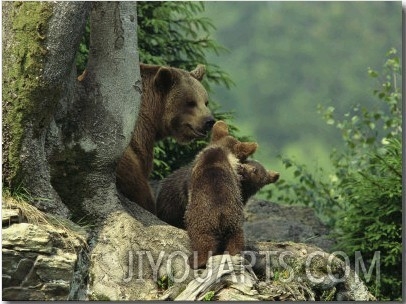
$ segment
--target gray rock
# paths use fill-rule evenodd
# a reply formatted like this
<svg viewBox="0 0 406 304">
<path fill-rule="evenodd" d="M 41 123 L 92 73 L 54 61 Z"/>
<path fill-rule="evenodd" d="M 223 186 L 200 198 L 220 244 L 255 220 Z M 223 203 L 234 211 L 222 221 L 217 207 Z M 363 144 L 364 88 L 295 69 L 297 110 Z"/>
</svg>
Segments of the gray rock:
<svg viewBox="0 0 406 304">
<path fill-rule="evenodd" d="M 52 252 L 52 248 L 51 235 L 41 227 L 28 223 L 21 223 L 19 224 L 13 225 L 3 230 L 3 248 L 8 248 L 12 247 L 14 250 L 21 251 L 26 251 L 42 253 L 46 253 L 50 254 Z"/>
<path fill-rule="evenodd" d="M 253 241 L 268 241 L 281 242 L 288 241 L 304 243 L 315 245 L 329 252 L 334 244 L 334 240 L 330 239 L 328 235 L 329 231 L 328 227 L 322 223 L 320 219 L 315 215 L 314 210 L 308 207 L 300 206 L 290 206 L 282 205 L 271 202 L 254 199 L 251 199 L 245 207 L 245 220 L 244 227 L 245 239 Z"/>
<path fill-rule="evenodd" d="M 3 300 L 21 301 L 25 301 L 29 300 L 34 301 L 43 301 L 46 299 L 46 295 L 42 291 L 29 288 L 19 287 L 11 287 L 7 288 L 3 288 L 2 293 Z"/>
<path fill-rule="evenodd" d="M 10 224 L 21 222 L 22 218 L 22 215 L 20 209 L 10 209 L 2 208 L 2 226 L 4 227 L 12 225 Z"/>
<path fill-rule="evenodd" d="M 37 258 L 30 273 L 26 276 L 25 280 L 22 285 L 25 286 L 34 286 L 42 282 L 46 282 L 63 281 L 68 283 L 71 281 L 75 264 L 77 259 L 77 257 L 75 253 L 64 252 L 60 250 L 57 250 L 56 254 L 50 256 L 40 255 Z"/>
<path fill-rule="evenodd" d="M 210 298 L 216 300 L 293 300 L 297 301 L 310 300 L 374 300 L 365 285 L 344 262 L 313 245 L 289 242 L 254 242 L 250 250 L 256 251 L 249 261 L 240 256 L 234 261 L 235 257 L 223 260 L 223 256 L 215 256 L 213 260 L 227 261 L 232 260 L 243 268 L 233 267 L 237 272 L 230 272 L 229 266 L 217 268 L 224 274 L 220 281 L 214 276 L 209 281 L 205 279 L 211 272 L 192 271 L 189 267 L 186 260 L 190 252 L 190 246 L 186 231 L 167 225 L 140 207 L 135 206 L 136 212 L 132 214 L 121 211 L 113 212 L 93 235 L 90 254 L 83 246 L 83 229 L 67 220 L 58 222 L 63 225 L 53 226 L 48 223 L 29 224 L 25 223 L 14 224 L 4 229 L 3 264 L 3 300 L 36 300 L 40 301 L 55 300 L 171 300 L 190 294 L 197 299 Z M 258 218 L 266 224 L 265 218 L 278 222 L 271 215 L 285 216 L 289 215 L 298 223 L 296 232 L 299 237 L 303 235 L 303 231 L 313 232 L 317 229 L 312 226 L 306 230 L 298 224 L 309 223 L 316 227 L 318 220 L 309 210 L 285 210 L 275 204 L 263 202 L 256 205 L 250 204 L 246 210 L 267 210 L 267 212 L 247 213 L 247 217 L 252 220 Z M 255 259 L 263 273 L 257 273 L 256 267 L 251 267 Z M 305 215 L 302 219 L 293 216 L 301 211 Z M 295 230 L 291 229 L 284 237 L 291 237 Z M 235 275 L 242 279 L 234 282 Z M 68 245 L 65 239 L 69 235 L 70 240 Z"/>
<path fill-rule="evenodd" d="M 77 260 L 77 252 L 80 249 L 79 244 L 83 244 L 83 235 L 78 233 L 81 229 L 76 227 L 75 232 L 69 230 L 69 236 L 67 235 L 68 227 L 72 228 L 75 224 L 71 223 L 67 226 L 53 226 L 48 223 L 40 223 L 36 224 L 26 223 L 18 223 L 3 229 L 2 267 L 3 275 L 3 288 L 2 292 L 4 300 L 17 300 L 21 301 L 32 300 L 67 300 L 70 291 L 70 287 Z M 77 234 L 77 238 L 73 237 Z"/>
<path fill-rule="evenodd" d="M 98 233 L 97 242 L 92 251 L 89 272 L 89 291 L 91 300 L 157 300 L 160 295 L 158 281 L 165 277 L 170 276 L 180 281 L 184 276 L 184 281 L 180 285 L 187 284 L 192 272 L 185 261 L 190 253 L 189 242 L 186 231 L 167 225 L 140 207 L 134 206 L 140 210 L 133 216 L 125 212 L 117 212 L 112 214 Z"/>
<path fill-rule="evenodd" d="M 270 271 L 265 272 L 269 275 L 257 277 L 251 273 L 249 267 L 235 256 L 227 259 L 227 255 L 216 256 L 203 272 L 203 280 L 198 277 L 191 281 L 186 288 L 175 300 L 185 301 L 206 299 L 223 301 L 228 300 L 238 300 L 242 301 L 257 300 L 288 301 L 319 301 L 344 300 L 361 301 L 376 300 L 349 265 L 333 255 L 326 252 L 315 246 L 298 243 L 287 242 L 283 243 L 263 242 L 256 243 L 257 249 L 266 256 L 266 266 Z M 231 267 L 225 267 L 221 264 L 213 263 L 214 260 L 231 262 Z M 230 269 L 234 269 L 230 277 Z"/>
</svg>

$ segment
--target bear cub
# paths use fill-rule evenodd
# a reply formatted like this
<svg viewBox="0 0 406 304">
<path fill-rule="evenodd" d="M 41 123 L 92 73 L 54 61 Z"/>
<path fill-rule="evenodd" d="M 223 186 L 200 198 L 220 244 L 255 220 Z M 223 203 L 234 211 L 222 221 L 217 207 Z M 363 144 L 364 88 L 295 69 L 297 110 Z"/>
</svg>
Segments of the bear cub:
<svg viewBox="0 0 406 304">
<path fill-rule="evenodd" d="M 226 250 L 231 256 L 240 253 L 244 248 L 243 223 L 244 219 L 243 208 L 240 186 L 240 177 L 238 173 L 240 161 L 245 161 L 247 157 L 253 154 L 257 148 L 257 144 L 240 142 L 228 134 L 228 127 L 223 121 L 217 121 L 213 127 L 211 143 L 197 155 L 193 164 L 188 192 L 188 202 L 185 213 L 185 224 L 191 243 L 193 253 L 189 258 L 189 264 L 192 269 L 204 268 L 210 255 L 223 254 Z"/>
<path fill-rule="evenodd" d="M 241 192 L 244 205 L 246 204 L 250 197 L 256 194 L 260 189 L 266 185 L 277 182 L 280 176 L 279 173 L 271 170 L 267 171 L 262 164 L 257 161 L 253 160 L 248 160 L 239 166 L 238 171 L 241 176 Z"/>
<path fill-rule="evenodd" d="M 156 215 L 162 220 L 178 228 L 185 229 L 184 216 L 188 200 L 188 195 L 193 163 L 177 170 L 163 180 L 160 184 L 160 189 L 157 195 L 156 206 Z M 253 154 L 257 147 L 257 143 L 241 143 L 229 134 L 227 124 L 222 121 L 218 121 L 213 126 L 210 144 L 216 144 L 231 148 L 235 147 L 234 151 L 238 158 L 243 162 L 249 155 Z M 243 187 L 250 192 L 242 195 L 247 199 L 243 203 L 245 204 L 249 197 L 253 195 L 253 188 L 258 190 L 265 185 L 263 182 L 273 179 L 266 176 L 268 174 L 265 169 L 258 163 L 254 161 L 246 161 L 246 163 L 241 165 L 248 167 L 244 169 L 238 169 L 244 174 L 244 178 L 242 184 L 248 183 Z M 263 174 L 263 176 L 256 176 L 256 174 Z M 275 171 L 273 175 L 277 174 Z"/>
<path fill-rule="evenodd" d="M 157 196 L 156 207 L 157 217 L 169 224 L 178 228 L 185 229 L 184 216 L 188 200 L 188 192 L 192 169 L 192 165 L 188 165 L 180 168 L 172 173 L 161 182 L 160 186 L 160 190 Z M 241 192 L 243 204 L 245 205 L 249 199 L 259 191 L 263 186 L 276 182 L 280 174 L 271 170 L 267 171 L 262 164 L 254 160 L 246 160 L 245 162 L 240 164 L 238 168 L 238 171 L 241 176 Z"/>
<path fill-rule="evenodd" d="M 189 259 L 189 264 L 191 268 L 195 269 L 204 267 L 210 254 L 215 255 L 228 251 L 231 256 L 240 253 L 244 247 L 244 240 L 242 227 L 244 218 L 243 215 L 243 205 L 240 190 L 238 171 L 238 159 L 228 150 L 219 146 L 213 146 L 204 149 L 202 153 L 198 155 L 195 165 L 192 170 L 189 193 L 189 199 L 185 214 L 185 221 L 187 230 L 191 243 L 192 251 L 197 253 L 197 261 L 194 260 L 194 254 Z"/>
</svg>

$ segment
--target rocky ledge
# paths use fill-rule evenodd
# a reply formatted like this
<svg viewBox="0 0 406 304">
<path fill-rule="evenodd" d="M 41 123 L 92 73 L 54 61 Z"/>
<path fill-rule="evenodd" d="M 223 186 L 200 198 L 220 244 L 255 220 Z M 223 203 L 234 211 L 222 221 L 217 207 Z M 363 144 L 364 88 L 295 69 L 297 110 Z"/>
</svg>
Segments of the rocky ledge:
<svg viewBox="0 0 406 304">
<path fill-rule="evenodd" d="M 337 257 L 312 244 L 285 242 L 277 242 L 269 235 L 273 242 L 253 242 L 245 256 L 232 256 L 224 255 L 212 257 L 206 270 L 192 271 L 186 263 L 190 246 L 186 232 L 165 224 L 154 216 L 140 209 L 134 215 L 124 212 L 116 212 L 107 220 L 103 229 L 99 230 L 97 236 L 90 237 L 83 228 L 67 220 L 44 215 L 29 204 L 3 197 L 3 288 L 3 300 L 193 300 L 375 300 L 364 284 L 349 266 Z M 247 223 L 254 224 L 252 209 L 252 205 L 247 205 Z M 256 208 L 275 208 L 259 203 Z M 90 242 L 92 249 L 87 248 Z"/>
<path fill-rule="evenodd" d="M 78 254 L 85 245 L 87 237 L 86 231 L 67 220 L 47 217 L 33 207 L 28 205 L 22 208 L 17 207 L 24 203 L 9 199 L 3 199 L 2 210 L 2 291 L 3 300 L 67 300 L 71 289 L 71 285 L 78 259 Z M 29 223 L 23 214 L 22 209 L 33 216 Z"/>
<path fill-rule="evenodd" d="M 252 198 L 245 207 L 245 216 L 244 231 L 246 239 L 256 241 L 266 241 L 279 242 L 290 241 L 298 243 L 304 243 L 314 245 L 321 248 L 326 251 L 330 252 L 335 242 L 329 235 L 329 229 L 316 215 L 312 208 L 303 206 L 283 205 L 272 202 Z"/>
</svg>

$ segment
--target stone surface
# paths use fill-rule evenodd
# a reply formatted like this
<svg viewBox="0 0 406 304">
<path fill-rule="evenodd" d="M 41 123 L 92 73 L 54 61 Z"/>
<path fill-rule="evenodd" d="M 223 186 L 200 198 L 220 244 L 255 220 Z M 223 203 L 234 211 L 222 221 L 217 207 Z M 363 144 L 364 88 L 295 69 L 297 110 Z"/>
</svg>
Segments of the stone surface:
<svg viewBox="0 0 406 304">
<path fill-rule="evenodd" d="M 160 297 L 161 293 L 158 283 L 162 278 L 169 275 L 180 281 L 183 277 L 185 281 L 180 283 L 180 285 L 188 283 L 191 271 L 186 263 L 186 259 L 190 253 L 189 242 L 186 231 L 167 225 L 151 214 L 136 205 L 135 207 L 140 209 L 134 217 L 125 212 L 117 212 L 111 215 L 97 235 L 97 242 L 92 251 L 89 273 L 89 285 L 90 299 L 97 300 L 103 299 L 118 300 L 156 300 Z"/>
<path fill-rule="evenodd" d="M 288 242 L 284 243 L 261 242 L 256 244 L 258 250 L 265 260 L 267 269 L 266 274 L 257 277 L 248 274 L 250 269 L 247 265 L 241 269 L 242 262 L 235 263 L 235 256 L 230 260 L 235 276 L 241 281 L 233 279 L 229 272 L 224 271 L 224 267 L 212 267 L 209 263 L 208 270 L 203 271 L 205 280 L 195 279 L 188 284 L 186 288 L 175 300 L 200 300 L 208 295 L 208 291 L 213 291 L 210 295 L 210 300 L 238 300 L 242 301 L 257 300 L 286 301 L 329 301 L 333 300 L 344 301 L 363 301 L 376 300 L 356 274 L 349 266 L 335 256 L 324 251 L 317 247 L 305 244 Z M 223 261 L 227 255 L 215 257 L 217 261 Z"/>
<path fill-rule="evenodd" d="M 67 220 L 59 221 L 59 226 L 54 226 L 49 223 L 17 223 L 3 229 L 3 300 L 31 300 L 109 300 L 113 301 L 132 300 L 201 300 L 201 299 L 246 301 L 251 300 L 286 300 L 293 301 L 316 300 L 375 300 L 364 284 L 350 267 L 336 257 L 311 244 L 287 242 L 255 242 L 247 248 L 256 252 L 247 261 L 240 256 L 231 257 L 226 255 L 213 257 L 206 270 L 192 271 L 187 264 L 187 258 L 190 253 L 190 246 L 186 231 L 167 225 L 137 205 L 135 215 L 124 211 L 114 212 L 93 235 L 90 241 L 90 253 L 82 241 L 86 236 L 82 228 Z M 229 260 L 233 263 L 232 270 L 228 265 Z"/>
<path fill-rule="evenodd" d="M 15 208 L 13 209 L 9 209 L 3 208 L 2 211 L 2 226 L 4 227 L 12 225 L 10 224 L 21 222 L 22 218 L 21 212 L 20 210 Z"/>
<path fill-rule="evenodd" d="M 40 252 L 47 253 L 51 253 L 52 249 L 51 239 L 50 234 L 43 229 L 38 226 L 32 224 L 26 223 L 21 223 L 10 227 L 3 230 L 3 248 L 7 248 L 12 247 L 16 250 L 21 251 Z"/>
<path fill-rule="evenodd" d="M 81 248 L 86 237 L 85 232 L 80 227 L 76 226 L 76 231 L 68 230 L 67 226 L 62 225 L 58 226 L 53 226 L 48 222 L 38 223 L 35 224 L 31 223 L 15 223 L 6 228 L 3 228 L 2 235 L 3 246 L 2 249 L 2 292 L 3 300 L 16 300 L 20 301 L 35 300 L 67 300 L 69 295 L 70 287 L 77 260 L 77 254 Z M 72 222 L 69 227 L 75 226 Z M 65 224 L 67 220 L 63 220 Z"/>
<path fill-rule="evenodd" d="M 261 200 L 251 199 L 245 207 L 245 220 L 244 227 L 245 239 L 253 241 L 268 241 L 279 242 L 290 241 L 316 245 L 326 251 L 330 251 L 335 241 L 329 238 L 329 229 L 317 217 L 312 209 L 304 206 L 289 206 Z"/>
</svg>

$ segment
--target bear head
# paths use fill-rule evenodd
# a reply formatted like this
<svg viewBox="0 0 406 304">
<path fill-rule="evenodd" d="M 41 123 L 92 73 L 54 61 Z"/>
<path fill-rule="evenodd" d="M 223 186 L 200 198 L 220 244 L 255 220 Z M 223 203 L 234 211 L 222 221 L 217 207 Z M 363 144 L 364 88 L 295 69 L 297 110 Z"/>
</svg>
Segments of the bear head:
<svg viewBox="0 0 406 304">
<path fill-rule="evenodd" d="M 210 143 L 216 145 L 220 146 L 225 147 L 231 151 L 240 161 L 244 161 L 255 152 L 258 147 L 258 144 L 254 142 L 242 142 L 238 140 L 229 134 L 228 125 L 223 121 L 217 121 L 214 125 L 212 131 L 212 135 Z"/>
<path fill-rule="evenodd" d="M 243 181 L 245 181 L 250 184 L 255 185 L 259 189 L 268 184 L 275 183 L 279 179 L 280 175 L 279 173 L 271 170 L 266 170 L 262 164 L 257 161 L 253 160 L 248 160 L 245 162 L 240 164 L 238 170 L 241 176 Z"/>
<path fill-rule="evenodd" d="M 163 97 L 165 105 L 162 117 L 162 132 L 174 138 L 180 143 L 187 143 L 194 139 L 205 137 L 212 127 L 215 121 L 208 106 L 208 95 L 201 82 L 205 73 L 205 65 L 198 65 L 194 70 L 190 72 L 180 69 L 169 67 L 160 67 L 154 78 L 154 84 Z"/>
</svg>

